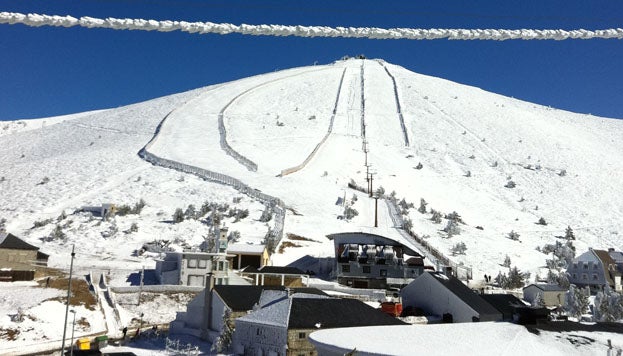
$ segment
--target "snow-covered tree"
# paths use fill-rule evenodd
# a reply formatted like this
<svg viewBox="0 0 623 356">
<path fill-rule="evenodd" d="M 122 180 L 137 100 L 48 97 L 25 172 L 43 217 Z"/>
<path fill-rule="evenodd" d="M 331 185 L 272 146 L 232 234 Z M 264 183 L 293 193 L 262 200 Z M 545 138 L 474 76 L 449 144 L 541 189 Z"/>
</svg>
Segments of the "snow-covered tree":
<svg viewBox="0 0 623 356">
<path fill-rule="evenodd" d="M 516 241 L 518 241 L 520 236 L 518 233 L 513 230 L 511 230 L 511 232 L 506 236 L 510 239 Z"/>
<path fill-rule="evenodd" d="M 460 242 L 456 244 L 451 248 L 451 252 L 453 255 L 454 256 L 463 254 L 464 255 L 467 249 L 466 245 L 462 242 Z"/>
<path fill-rule="evenodd" d="M 174 213 L 172 217 L 174 223 L 179 223 L 184 221 L 184 212 L 181 208 L 177 208 Z"/>
<path fill-rule="evenodd" d="M 417 211 L 423 214 L 427 213 L 427 209 L 426 207 L 428 204 L 422 197 L 420 201 L 420 205 Z"/>
<path fill-rule="evenodd" d="M 431 219 L 434 223 L 438 224 L 442 222 L 442 214 L 439 212 L 433 209 L 431 209 L 431 213 L 432 213 Z"/>
<path fill-rule="evenodd" d="M 623 299 L 620 293 L 614 292 L 607 284 L 603 291 L 598 292 L 595 298 L 594 305 L 594 317 L 595 321 L 610 322 L 614 322 L 623 319 Z"/>
<path fill-rule="evenodd" d="M 568 226 L 565 231 L 565 239 L 568 240 L 575 240 L 574 232 L 573 231 L 570 226 Z"/>
<path fill-rule="evenodd" d="M 503 264 L 504 267 L 510 268 L 511 264 L 511 260 L 509 256 L 507 255 L 506 254 Z"/>
<path fill-rule="evenodd" d="M 458 222 L 454 220 L 448 220 L 446 227 L 442 230 L 447 233 L 448 237 L 448 238 L 453 236 L 456 235 L 460 234 L 461 231 Z"/>
<path fill-rule="evenodd" d="M 574 285 L 570 285 L 569 291 L 566 294 L 564 307 L 568 314 L 573 317 L 579 318 L 588 310 L 589 302 L 589 298 L 590 293 L 588 288 L 582 289 L 578 288 Z"/>
<path fill-rule="evenodd" d="M 184 218 L 188 220 L 189 219 L 195 219 L 197 214 L 195 206 L 193 204 L 189 204 L 187 208 L 184 213 Z"/>
<path fill-rule="evenodd" d="M 235 230 L 236 231 L 232 231 L 229 233 L 227 238 L 228 242 L 235 243 L 239 241 L 241 237 L 241 235 L 239 231 Z"/>
<path fill-rule="evenodd" d="M 50 240 L 61 240 L 66 238 L 66 234 L 63 231 L 61 226 L 57 224 L 54 229 L 51 233 L 49 237 Z"/>
<path fill-rule="evenodd" d="M 229 320 L 231 316 L 231 311 L 226 307 L 223 314 L 223 328 L 220 334 L 217 339 L 212 346 L 211 350 L 220 353 L 218 354 L 222 353 L 227 350 L 230 346 L 233 339 L 234 327 L 231 325 Z"/>
<path fill-rule="evenodd" d="M 345 207 L 343 214 L 344 218 L 348 221 L 358 215 L 358 211 L 352 207 L 353 206 L 347 204 Z"/>
<path fill-rule="evenodd" d="M 453 211 L 445 216 L 446 219 L 455 221 L 458 223 L 463 223 L 464 225 L 464 221 L 463 221 L 461 216 L 455 211 Z"/>
<path fill-rule="evenodd" d="M 403 221 L 403 229 L 407 231 L 410 231 L 412 229 L 413 225 L 413 224 L 411 220 L 412 219 L 406 218 Z"/>
</svg>

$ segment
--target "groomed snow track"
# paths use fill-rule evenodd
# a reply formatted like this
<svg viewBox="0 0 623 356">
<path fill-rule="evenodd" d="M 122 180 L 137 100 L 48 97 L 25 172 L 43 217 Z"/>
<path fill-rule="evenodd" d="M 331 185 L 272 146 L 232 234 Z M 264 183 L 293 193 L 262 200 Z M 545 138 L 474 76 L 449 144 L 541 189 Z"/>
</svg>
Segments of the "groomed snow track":
<svg viewBox="0 0 623 356">
<path fill-rule="evenodd" d="M 332 132 L 340 96 L 343 82 L 347 68 L 344 68 L 338 87 L 336 98 L 329 125 L 327 132 L 321 140 L 315 147 L 313 150 L 302 163 L 296 166 L 282 170 L 279 176 L 283 176 L 294 173 L 304 168 L 315 155 L 326 141 Z"/>
</svg>

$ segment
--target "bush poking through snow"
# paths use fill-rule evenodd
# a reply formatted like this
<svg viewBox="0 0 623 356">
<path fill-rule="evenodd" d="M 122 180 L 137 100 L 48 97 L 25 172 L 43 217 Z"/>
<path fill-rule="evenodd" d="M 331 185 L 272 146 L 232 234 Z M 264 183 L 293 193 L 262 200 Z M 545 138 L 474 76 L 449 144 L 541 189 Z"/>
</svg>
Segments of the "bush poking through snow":
<svg viewBox="0 0 623 356">
<path fill-rule="evenodd" d="M 185 217 L 184 212 L 181 208 L 177 208 L 174 213 L 172 217 L 173 223 L 179 223 L 183 222 Z"/>
<path fill-rule="evenodd" d="M 569 225 L 565 231 L 565 236 L 564 238 L 569 241 L 571 240 L 575 240 L 575 236 L 573 231 Z"/>
<path fill-rule="evenodd" d="M 129 230 L 129 232 L 138 232 L 138 224 L 135 222 L 133 222 L 130 227 Z"/>
<path fill-rule="evenodd" d="M 425 214 L 427 213 L 427 209 L 426 207 L 428 204 L 422 197 L 420 201 L 420 207 L 419 205 L 418 212 L 420 212 L 421 214 Z"/>
<path fill-rule="evenodd" d="M 461 231 L 458 222 L 454 220 L 448 220 L 446 227 L 442 230 L 447 233 L 447 237 L 449 238 L 455 235 L 459 235 Z"/>
<path fill-rule="evenodd" d="M 346 220 L 349 221 L 353 218 L 358 215 L 358 211 L 355 209 L 350 205 L 346 205 L 344 209 L 343 215 Z"/>
<path fill-rule="evenodd" d="M 504 261 L 502 265 L 504 267 L 510 268 L 511 264 L 511 260 L 509 256 L 507 255 L 506 254 Z"/>
<path fill-rule="evenodd" d="M 540 225 L 547 225 L 547 223 L 543 217 L 542 217 L 538 220 L 537 224 Z"/>
<path fill-rule="evenodd" d="M 505 184 L 504 188 L 505 187 L 507 188 L 511 188 L 511 189 L 516 187 L 516 185 L 514 181 L 510 180 Z"/>
<path fill-rule="evenodd" d="M 519 241 L 519 239 L 520 235 L 516 232 L 514 230 L 510 230 L 512 231 L 506 236 L 510 239 L 515 241 Z"/>
<path fill-rule="evenodd" d="M 61 226 L 60 225 L 56 225 L 54 229 L 50 234 L 49 236 L 49 240 L 63 240 L 66 238 L 66 234 L 63 231 Z"/>
<path fill-rule="evenodd" d="M 410 231 L 412 229 L 413 225 L 413 224 L 411 220 L 412 219 L 406 218 L 403 220 L 403 224 L 402 228 L 406 231 Z"/>
<path fill-rule="evenodd" d="M 424 167 L 423 166 L 421 162 L 419 162 L 415 168 L 415 169 L 420 170 Z"/>
<path fill-rule="evenodd" d="M 241 235 L 239 231 L 235 230 L 236 231 L 231 231 L 228 236 L 227 239 L 229 243 L 235 243 L 239 241 L 241 237 Z"/>
<path fill-rule="evenodd" d="M 433 221 L 433 223 L 438 224 L 442 222 L 442 218 L 443 216 L 440 212 L 433 209 L 431 209 L 432 216 L 431 217 L 431 221 Z"/>
<path fill-rule="evenodd" d="M 466 245 L 462 242 L 460 242 L 456 244 L 451 248 L 451 252 L 453 256 L 460 255 L 464 255 L 467 249 Z"/>
</svg>

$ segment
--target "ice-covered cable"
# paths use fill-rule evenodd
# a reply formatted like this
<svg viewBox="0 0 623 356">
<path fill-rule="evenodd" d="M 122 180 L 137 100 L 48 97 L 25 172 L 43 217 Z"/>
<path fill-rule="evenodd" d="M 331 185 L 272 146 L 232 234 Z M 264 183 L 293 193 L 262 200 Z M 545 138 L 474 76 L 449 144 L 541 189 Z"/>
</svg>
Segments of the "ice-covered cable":
<svg viewBox="0 0 623 356">
<path fill-rule="evenodd" d="M 248 35 L 283 36 L 314 37 L 330 37 L 384 39 L 430 40 L 435 39 L 464 40 L 545 40 L 590 39 L 596 38 L 607 39 L 623 39 L 623 28 L 618 28 L 597 30 L 525 29 L 433 29 L 395 28 L 387 29 L 372 27 L 336 27 L 314 26 L 258 25 L 236 25 L 223 23 L 174 21 L 167 20 L 163 21 L 139 19 L 131 19 L 80 17 L 34 14 L 26 14 L 7 12 L 0 12 L 0 24 L 22 24 L 35 27 L 44 26 L 102 28 L 121 30 L 162 31 L 160 32 L 179 31 L 203 34 L 227 34 L 236 33 Z"/>
</svg>

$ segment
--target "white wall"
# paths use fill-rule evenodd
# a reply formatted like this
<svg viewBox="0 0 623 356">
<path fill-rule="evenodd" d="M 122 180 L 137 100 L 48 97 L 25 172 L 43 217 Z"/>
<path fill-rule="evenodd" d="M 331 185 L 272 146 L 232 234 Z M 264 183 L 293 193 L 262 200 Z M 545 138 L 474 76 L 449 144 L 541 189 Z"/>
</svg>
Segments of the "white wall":
<svg viewBox="0 0 623 356">
<path fill-rule="evenodd" d="M 286 355 L 287 339 L 287 327 L 282 327 L 255 323 L 238 319 L 236 322 L 236 326 L 232 343 L 233 347 L 233 351 L 237 354 L 254 355 L 258 355 L 260 349 L 262 355 L 267 355 L 271 353 L 282 355 Z"/>
<path fill-rule="evenodd" d="M 411 283 L 401 290 L 403 308 L 409 306 L 422 308 L 425 312 L 441 316 L 446 313 L 451 313 L 453 317 L 453 322 L 472 322 L 472 317 L 479 317 L 479 314 L 446 288 L 432 276 L 428 273 L 424 273 Z"/>
</svg>

